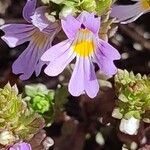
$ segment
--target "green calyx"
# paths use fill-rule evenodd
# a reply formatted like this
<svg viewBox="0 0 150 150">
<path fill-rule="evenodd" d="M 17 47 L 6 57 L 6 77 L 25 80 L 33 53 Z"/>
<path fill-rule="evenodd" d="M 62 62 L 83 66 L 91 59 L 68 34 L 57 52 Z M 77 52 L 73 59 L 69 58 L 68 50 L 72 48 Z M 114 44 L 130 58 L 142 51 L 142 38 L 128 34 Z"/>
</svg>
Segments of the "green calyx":
<svg viewBox="0 0 150 150">
<path fill-rule="evenodd" d="M 146 116 L 147 111 L 150 110 L 150 79 L 146 76 L 141 76 L 141 74 L 134 75 L 134 73 L 133 72 L 129 72 L 125 70 L 119 70 L 116 76 L 115 77 L 115 82 L 116 96 L 118 97 L 117 101 L 117 105 L 113 112 L 112 116 L 119 119 L 123 118 L 128 119 L 132 117 L 133 117 L 140 120 L 141 119 L 145 120 L 146 119 L 150 119 L 150 118 L 145 118 L 144 115 Z"/>
</svg>

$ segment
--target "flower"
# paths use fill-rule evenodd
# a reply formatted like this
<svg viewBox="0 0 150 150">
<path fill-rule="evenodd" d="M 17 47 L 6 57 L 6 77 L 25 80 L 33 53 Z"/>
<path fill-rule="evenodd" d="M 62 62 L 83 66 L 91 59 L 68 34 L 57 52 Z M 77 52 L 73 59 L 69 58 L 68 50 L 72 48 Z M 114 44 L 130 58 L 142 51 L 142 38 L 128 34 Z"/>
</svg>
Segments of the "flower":
<svg viewBox="0 0 150 150">
<path fill-rule="evenodd" d="M 42 6 L 35 9 L 36 5 L 36 0 L 27 0 L 27 2 L 23 10 L 23 16 L 24 18 L 27 22 L 27 24 L 8 24 L 0 27 L 0 29 L 4 31 L 5 35 L 1 38 L 12 48 L 19 45 L 25 42 L 30 41 L 29 45 L 28 46 L 25 50 L 13 64 L 12 66 L 12 70 L 14 74 L 21 74 L 20 77 L 21 80 L 27 80 L 33 73 L 35 71 L 37 77 L 39 75 L 42 67 L 45 63 L 40 60 L 40 58 L 45 51 L 52 46 L 51 45 L 51 44 L 55 35 L 59 32 L 59 26 L 58 22 L 53 23 L 48 20 L 45 15 L 47 8 L 48 7 Z"/>
<path fill-rule="evenodd" d="M 104 73 L 108 75 L 112 75 L 116 73 L 117 69 L 112 61 L 115 60 L 120 59 L 120 55 L 117 50 L 108 43 L 100 39 L 99 39 L 98 35 L 100 23 L 100 18 L 95 15 L 84 11 L 76 19 L 72 16 L 68 16 L 65 20 L 61 20 L 62 26 L 63 29 L 68 38 L 68 39 L 60 43 L 55 45 L 48 50 L 44 53 L 41 59 L 44 61 L 50 61 L 49 65 L 45 69 L 45 73 L 50 76 L 55 76 L 59 75 L 72 60 L 76 57 L 76 62 L 72 76 L 69 83 L 69 92 L 74 96 L 79 96 L 85 92 L 89 97 L 94 98 L 97 94 L 99 90 L 99 85 L 95 74 L 94 67 L 92 63 L 93 62 L 97 63 L 99 67 Z"/>
<path fill-rule="evenodd" d="M 19 142 L 21 143 L 17 143 L 13 145 L 13 146 L 8 149 L 9 150 L 32 150 L 31 146 L 30 145 L 30 144 L 23 142 Z"/>
<path fill-rule="evenodd" d="M 148 12 L 150 12 L 150 1 L 148 0 L 133 0 L 137 2 L 136 3 L 131 5 L 115 5 L 112 7 L 111 16 L 116 18 L 117 20 L 118 21 L 122 23 L 123 24 L 130 23 L 134 21 L 140 17 L 142 15 Z"/>
</svg>

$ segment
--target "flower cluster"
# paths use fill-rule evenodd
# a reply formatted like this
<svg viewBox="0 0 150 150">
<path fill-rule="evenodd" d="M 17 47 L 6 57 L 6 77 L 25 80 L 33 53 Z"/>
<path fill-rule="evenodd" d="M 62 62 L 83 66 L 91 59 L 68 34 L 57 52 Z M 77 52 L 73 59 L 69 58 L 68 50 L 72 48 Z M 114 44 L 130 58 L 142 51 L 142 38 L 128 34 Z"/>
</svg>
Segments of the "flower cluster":
<svg viewBox="0 0 150 150">
<path fill-rule="evenodd" d="M 131 127 L 131 126 L 134 128 L 133 133 L 132 132 L 133 131 L 126 132 L 129 134 L 133 134 L 138 133 L 136 132 L 134 133 L 138 128 L 136 129 L 133 124 L 135 123 L 135 124 L 139 125 L 140 120 L 142 120 L 147 123 L 150 123 L 150 117 L 148 112 L 150 109 L 150 79 L 145 76 L 146 75 L 142 76 L 140 74 L 134 75 L 133 72 L 130 72 L 130 73 L 125 70 L 119 70 L 117 75 L 115 77 L 115 86 L 117 98 L 118 98 L 116 102 L 116 107 L 114 110 L 112 114 L 112 116 L 118 119 L 122 119 L 122 121 L 120 127 L 122 127 L 124 123 L 126 124 L 126 128 L 128 128 L 128 130 L 132 130 Z M 129 125 L 129 129 L 127 125 L 127 123 Z"/>
</svg>

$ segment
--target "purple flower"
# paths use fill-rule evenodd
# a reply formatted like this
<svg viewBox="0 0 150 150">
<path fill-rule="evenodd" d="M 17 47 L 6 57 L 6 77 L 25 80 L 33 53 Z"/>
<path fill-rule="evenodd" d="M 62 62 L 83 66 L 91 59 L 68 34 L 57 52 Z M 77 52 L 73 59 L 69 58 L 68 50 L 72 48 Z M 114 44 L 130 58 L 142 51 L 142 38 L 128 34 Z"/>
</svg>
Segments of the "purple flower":
<svg viewBox="0 0 150 150">
<path fill-rule="evenodd" d="M 27 2 L 23 10 L 23 16 L 24 18 L 27 22 L 27 24 L 8 24 L 1 27 L 0 28 L 1 29 L 5 32 L 5 35 L 1 38 L 12 48 L 19 45 L 27 41 L 31 41 L 30 42 L 28 46 L 25 50 L 14 63 L 13 62 L 12 69 L 14 74 L 21 74 L 20 79 L 23 80 L 27 80 L 33 73 L 35 71 L 37 77 L 39 75 L 42 67 L 45 63 L 40 60 L 40 58 L 45 51 L 52 46 L 51 45 L 51 44 L 55 35 L 59 32 L 60 28 L 58 23 L 57 22 L 53 23 L 48 20 L 45 15 L 47 9 L 48 8 L 44 6 L 38 7 L 36 10 L 36 0 L 27 0 Z"/>
<path fill-rule="evenodd" d="M 149 0 L 132 0 L 137 2 L 136 3 L 131 5 L 115 5 L 112 7 L 111 16 L 116 18 L 117 20 L 118 21 L 122 23 L 123 24 L 130 23 L 134 21 L 140 17 L 142 15 L 148 12 L 150 12 L 150 4 Z"/>
<path fill-rule="evenodd" d="M 9 150 L 32 150 L 31 146 L 30 145 L 30 144 L 23 142 L 21 143 L 17 143 L 8 149 Z"/>
<path fill-rule="evenodd" d="M 108 75 L 112 75 L 116 73 L 117 69 L 112 61 L 115 60 L 120 59 L 120 55 L 117 50 L 108 43 L 98 38 L 98 34 L 100 25 L 100 18 L 94 15 L 87 12 L 82 12 L 76 20 L 73 16 L 67 16 L 66 20 L 62 20 L 62 27 L 64 31 L 68 38 L 68 39 L 52 47 L 44 53 L 41 59 L 44 61 L 50 61 L 49 65 L 45 68 L 45 73 L 50 76 L 55 76 L 59 75 L 72 60 L 76 57 L 76 61 L 73 73 L 70 80 L 69 85 L 69 92 L 74 96 L 78 96 L 84 93 L 86 93 L 89 97 L 94 98 L 97 94 L 99 90 L 99 86 L 94 69 L 94 66 L 92 62 L 97 63 L 99 67 L 104 73 Z"/>
</svg>

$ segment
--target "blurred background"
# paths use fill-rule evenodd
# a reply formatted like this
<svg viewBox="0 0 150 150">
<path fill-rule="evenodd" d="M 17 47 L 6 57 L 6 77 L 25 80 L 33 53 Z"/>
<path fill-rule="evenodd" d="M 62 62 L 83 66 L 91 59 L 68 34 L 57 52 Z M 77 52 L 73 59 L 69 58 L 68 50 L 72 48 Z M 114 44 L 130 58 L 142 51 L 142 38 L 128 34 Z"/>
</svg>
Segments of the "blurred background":
<svg viewBox="0 0 150 150">
<path fill-rule="evenodd" d="M 107 122 L 108 117 L 116 126 L 118 122 L 114 119 L 110 119 L 109 116 L 110 114 L 106 112 L 111 112 L 113 105 L 114 91 L 107 89 L 109 94 L 103 93 L 105 95 L 105 99 L 100 96 L 95 99 L 101 99 L 101 102 L 98 101 L 89 103 L 84 101 L 85 97 L 83 96 L 82 100 L 80 101 L 69 96 L 70 101 L 65 105 L 66 112 L 72 119 L 68 121 L 64 126 L 64 122 L 59 120 L 58 122 L 53 124 L 50 128 L 47 128 L 47 134 L 51 136 L 56 141 L 55 146 L 50 149 L 59 150 L 109 150 L 121 150 L 122 148 L 123 141 L 129 140 L 133 140 L 138 141 L 138 137 L 129 137 L 121 134 L 113 127 L 108 125 Z M 129 71 L 133 70 L 134 73 L 149 74 L 150 70 L 150 13 L 147 13 L 139 18 L 136 22 L 125 25 L 119 25 L 118 30 L 114 37 L 110 38 L 110 43 L 120 51 L 122 59 L 116 62 L 117 67 L 121 69 L 126 69 Z M 24 85 L 32 83 L 44 83 L 49 88 L 55 89 L 58 83 L 58 78 L 50 78 L 42 73 L 37 79 L 34 74 L 28 81 L 20 81 L 16 75 L 12 74 L 11 69 L 12 64 L 16 58 L 20 55 L 27 46 L 28 42 L 14 48 L 9 48 L 5 42 L 0 39 L 0 87 L 3 87 L 8 81 L 12 84 L 17 83 L 21 92 L 24 86 Z M 20 23 L 24 22 L 22 15 L 22 10 L 26 0 L 0 0 L 0 26 L 6 23 Z M 103 114 L 105 110 L 106 123 L 107 127 L 101 124 L 100 117 L 96 117 L 99 113 Z M 126 0 L 120 0 L 120 3 L 129 4 L 130 2 Z M 0 32 L 0 37 L 4 34 L 1 30 Z M 97 114 L 97 109 L 102 110 Z M 81 123 L 77 125 L 76 121 Z M 85 134 L 86 136 L 86 140 L 84 140 Z M 103 109 L 101 105 L 101 104 L 103 103 Z M 63 123 L 63 129 L 61 128 Z M 146 150 L 150 150 L 150 148 Z"/>
</svg>

